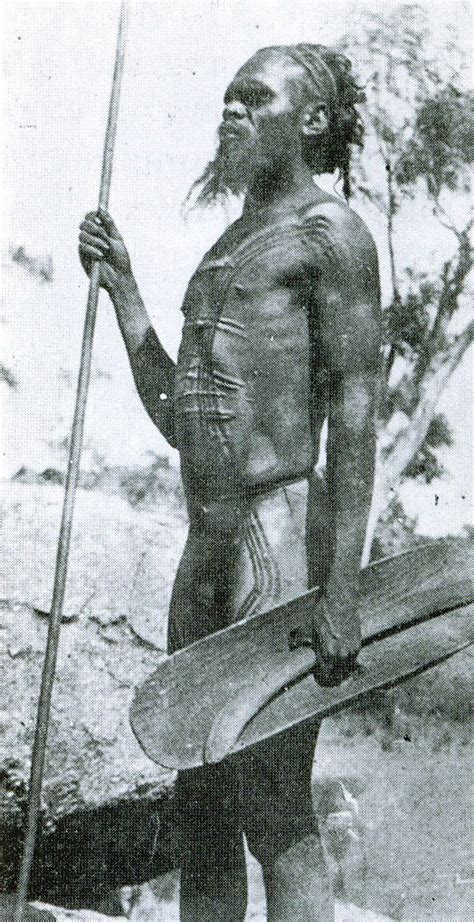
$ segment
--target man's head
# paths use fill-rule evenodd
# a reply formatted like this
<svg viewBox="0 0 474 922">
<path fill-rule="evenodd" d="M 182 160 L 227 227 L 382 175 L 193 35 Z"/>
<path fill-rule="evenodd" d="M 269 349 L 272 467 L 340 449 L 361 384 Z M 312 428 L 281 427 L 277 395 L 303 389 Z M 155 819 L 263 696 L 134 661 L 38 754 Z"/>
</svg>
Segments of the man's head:
<svg viewBox="0 0 474 922">
<path fill-rule="evenodd" d="M 338 167 L 344 178 L 344 192 L 349 193 L 350 144 L 362 144 L 363 127 L 355 105 L 364 98 L 352 75 L 350 61 L 341 54 L 319 45 L 300 44 L 260 49 L 238 72 L 225 92 L 223 120 L 218 132 L 219 142 L 217 153 L 195 185 L 199 190 L 197 202 L 208 204 L 232 194 L 243 194 L 259 177 L 270 182 L 299 156 L 314 173 L 332 172 Z"/>
</svg>

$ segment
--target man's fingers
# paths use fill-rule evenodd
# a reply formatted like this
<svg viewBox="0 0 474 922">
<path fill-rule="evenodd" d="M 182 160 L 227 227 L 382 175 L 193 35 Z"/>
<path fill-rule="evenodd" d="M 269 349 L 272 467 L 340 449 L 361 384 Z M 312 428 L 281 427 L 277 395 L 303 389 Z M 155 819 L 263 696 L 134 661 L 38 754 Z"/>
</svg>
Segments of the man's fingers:
<svg viewBox="0 0 474 922">
<path fill-rule="evenodd" d="M 108 243 L 109 241 L 109 236 L 107 232 L 101 225 L 94 221 L 86 218 L 81 223 L 79 229 L 93 236 L 96 236 L 101 238 Z"/>
<path fill-rule="evenodd" d="M 324 687 L 333 687 L 337 686 L 351 675 L 357 667 L 357 654 L 353 653 L 343 658 L 323 657 L 318 651 L 317 660 L 313 672 L 314 677 L 317 683 Z"/>
<path fill-rule="evenodd" d="M 318 657 L 313 670 L 313 676 L 318 685 L 323 687 L 327 687 L 337 683 L 332 682 L 332 671 L 327 666 L 324 660 Z"/>
<path fill-rule="evenodd" d="M 109 235 L 120 236 L 119 232 L 112 218 L 108 212 L 102 209 L 91 211 L 86 214 L 84 220 L 88 222 L 92 222 L 98 226 L 102 226 Z"/>
<path fill-rule="evenodd" d="M 315 631 L 313 645 L 315 650 L 322 660 L 340 658 L 342 652 L 340 642 L 330 635 L 325 634 L 324 636 L 321 636 Z"/>
<path fill-rule="evenodd" d="M 87 213 L 86 212 L 85 219 L 83 220 L 93 222 L 98 226 L 100 226 L 100 219 L 97 210 L 93 211 L 91 211 Z"/>
<path fill-rule="evenodd" d="M 344 677 L 339 667 L 338 662 L 332 659 L 324 659 L 318 656 L 313 672 L 314 677 L 317 683 L 323 687 L 334 687 L 339 685 L 342 681 Z"/>
<path fill-rule="evenodd" d="M 104 254 L 109 251 L 110 245 L 107 240 L 91 234 L 83 230 L 79 235 L 79 240 L 81 244 L 85 244 L 89 246 L 93 247 L 99 250 Z"/>
<path fill-rule="evenodd" d="M 79 244 L 79 252 L 80 256 L 96 260 L 102 260 L 104 257 L 104 252 L 98 248 L 84 243 Z"/>
<path fill-rule="evenodd" d="M 109 234 L 115 235 L 119 234 L 118 230 L 114 222 L 109 213 L 100 208 L 98 214 L 101 222 Z"/>
</svg>

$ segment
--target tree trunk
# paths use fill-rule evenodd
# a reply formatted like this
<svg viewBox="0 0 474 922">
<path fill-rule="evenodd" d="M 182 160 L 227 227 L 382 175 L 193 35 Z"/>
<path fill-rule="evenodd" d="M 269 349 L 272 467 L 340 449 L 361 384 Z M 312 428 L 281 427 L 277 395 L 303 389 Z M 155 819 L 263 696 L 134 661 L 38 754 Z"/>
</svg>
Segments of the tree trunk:
<svg viewBox="0 0 474 922">
<path fill-rule="evenodd" d="M 425 374 L 420 387 L 420 398 L 416 407 L 406 425 L 397 436 L 387 456 L 383 459 L 379 444 L 377 455 L 373 494 L 361 564 L 363 568 L 368 564 L 374 536 L 378 521 L 389 500 L 390 492 L 398 487 L 403 472 L 421 446 L 426 436 L 430 424 L 436 412 L 438 402 L 451 376 L 474 339 L 474 322 L 471 322 L 461 334 L 454 338 L 444 352 L 433 359 Z"/>
</svg>

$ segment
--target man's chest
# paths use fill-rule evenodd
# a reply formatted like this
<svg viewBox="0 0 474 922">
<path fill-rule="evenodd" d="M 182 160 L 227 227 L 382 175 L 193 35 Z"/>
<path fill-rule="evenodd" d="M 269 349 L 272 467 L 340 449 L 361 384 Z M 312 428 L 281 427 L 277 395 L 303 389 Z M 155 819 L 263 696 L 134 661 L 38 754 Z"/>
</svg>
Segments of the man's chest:
<svg viewBox="0 0 474 922">
<path fill-rule="evenodd" d="M 299 228 L 289 222 L 283 226 L 263 228 L 259 232 L 247 235 L 235 245 L 232 239 L 218 243 L 205 257 L 190 281 L 183 305 L 185 320 L 179 363 L 186 362 L 192 356 L 239 365 L 243 369 L 248 361 L 254 365 L 258 356 L 260 365 L 264 355 L 269 356 L 276 351 L 292 349 L 297 345 L 306 346 L 308 326 L 308 274 L 304 265 L 304 256 Z"/>
<path fill-rule="evenodd" d="M 201 468 L 230 464 L 240 478 L 259 478 L 265 470 L 306 466 L 309 441 L 310 343 L 307 296 L 299 235 L 290 227 L 278 227 L 252 236 L 230 251 L 216 247 L 207 254 L 190 282 L 183 305 L 185 320 L 176 369 L 174 398 L 178 448 L 188 457 L 190 450 L 199 456 Z M 298 431 L 296 442 L 302 449 L 304 459 L 292 457 L 295 426 Z"/>
</svg>

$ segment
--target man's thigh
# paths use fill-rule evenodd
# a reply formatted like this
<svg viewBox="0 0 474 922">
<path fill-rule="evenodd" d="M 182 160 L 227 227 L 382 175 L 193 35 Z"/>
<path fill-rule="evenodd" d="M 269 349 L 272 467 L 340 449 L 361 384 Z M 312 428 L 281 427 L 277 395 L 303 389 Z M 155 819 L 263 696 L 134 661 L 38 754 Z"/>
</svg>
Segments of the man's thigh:
<svg viewBox="0 0 474 922">
<path fill-rule="evenodd" d="M 239 804 L 240 789 L 238 767 L 234 762 L 226 760 L 221 763 L 178 772 L 174 799 L 176 814 L 175 826 L 179 858 L 198 861 L 201 868 L 208 867 L 210 871 L 215 866 L 223 867 L 234 862 L 240 855 L 242 844 L 242 834 Z"/>
<path fill-rule="evenodd" d="M 308 835 L 317 833 L 317 825 L 312 803 L 311 780 L 315 748 L 320 724 L 314 720 L 309 720 L 264 741 L 239 756 L 240 808 L 241 821 L 251 852 L 264 865 L 270 864 L 293 844 Z"/>
<path fill-rule="evenodd" d="M 263 865 L 270 864 L 293 844 L 306 836 L 317 832 L 311 792 L 311 776 L 319 723 L 313 720 L 302 723 L 218 764 L 179 772 L 176 785 L 175 800 L 180 852 L 198 851 L 202 860 L 211 862 L 223 860 L 227 845 L 238 841 L 241 831 L 245 832 L 250 850 Z"/>
</svg>

